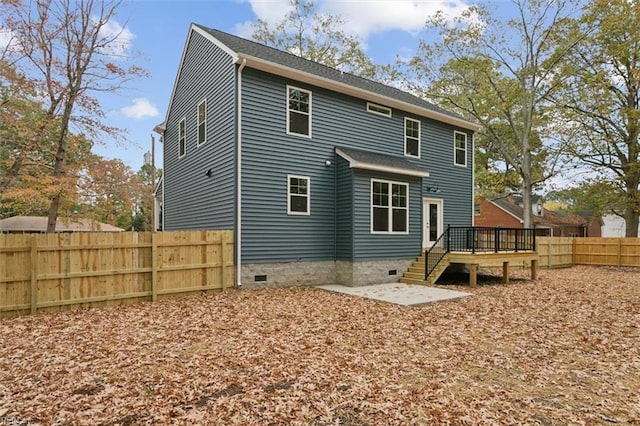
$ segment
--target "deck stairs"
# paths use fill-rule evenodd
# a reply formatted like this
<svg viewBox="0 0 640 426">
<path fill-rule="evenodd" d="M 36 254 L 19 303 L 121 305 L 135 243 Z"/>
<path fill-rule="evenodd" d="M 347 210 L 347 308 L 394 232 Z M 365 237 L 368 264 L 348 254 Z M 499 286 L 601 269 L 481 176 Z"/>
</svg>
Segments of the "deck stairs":
<svg viewBox="0 0 640 426">
<path fill-rule="evenodd" d="M 399 279 L 400 283 L 423 285 L 429 286 L 434 284 L 442 274 L 446 270 L 450 263 L 448 258 L 448 254 L 445 254 L 444 256 L 425 280 L 425 254 L 424 253 L 414 261 L 412 265 L 404 275 Z"/>
</svg>

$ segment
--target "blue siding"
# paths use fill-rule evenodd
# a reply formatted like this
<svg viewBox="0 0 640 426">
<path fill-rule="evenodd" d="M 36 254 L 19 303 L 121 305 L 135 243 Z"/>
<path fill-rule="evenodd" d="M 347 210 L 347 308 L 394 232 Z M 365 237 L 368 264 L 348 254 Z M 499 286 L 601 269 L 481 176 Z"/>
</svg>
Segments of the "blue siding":
<svg viewBox="0 0 640 426">
<path fill-rule="evenodd" d="M 192 32 L 178 77 L 172 103 L 169 108 L 164 139 L 164 177 L 165 181 L 164 220 L 166 230 L 189 229 L 230 229 L 234 227 L 235 189 L 235 155 L 234 151 L 235 131 L 235 67 L 230 56 L 197 33 Z M 207 101 L 207 142 L 197 147 L 197 106 L 205 97 Z M 178 121 L 186 117 L 186 155 L 178 159 Z M 205 175 L 210 168 L 214 172 L 210 178 Z"/>
<path fill-rule="evenodd" d="M 352 169 L 349 168 L 349 163 L 344 159 L 336 154 L 335 161 L 337 185 L 336 194 L 336 224 L 336 256 L 337 260 L 353 260 L 354 253 L 353 240 L 354 228 L 353 223 L 354 217 L 353 176 Z"/>
<path fill-rule="evenodd" d="M 415 257 L 421 250 L 421 234 L 422 224 L 421 215 L 422 201 L 421 178 L 361 170 L 356 170 L 354 174 L 354 260 L 381 259 L 408 258 Z M 384 235 L 371 233 L 371 179 L 380 179 L 409 184 L 409 233 L 405 235 Z"/>
<path fill-rule="evenodd" d="M 366 112 L 366 101 L 246 68 L 243 75 L 243 123 L 242 232 L 243 260 L 250 263 L 307 260 L 328 260 L 347 257 L 350 244 L 352 255 L 359 260 L 416 256 L 421 247 L 422 197 L 443 198 L 445 208 L 444 224 L 470 225 L 472 220 L 472 185 L 471 138 L 468 139 L 468 167 L 453 166 L 454 130 L 452 126 L 412 115 L 407 116 L 421 120 L 422 159 L 408 159 L 431 173 L 420 187 L 420 178 L 398 177 L 393 180 L 410 181 L 411 214 L 410 219 L 410 235 L 370 235 L 370 208 L 363 209 L 364 197 L 368 206 L 370 177 L 386 178 L 384 173 L 359 173 L 354 182 L 354 197 L 360 197 L 354 211 L 352 241 L 336 239 L 337 233 L 342 236 L 347 224 L 335 222 L 349 219 L 343 209 L 346 203 L 342 189 L 336 194 L 336 176 L 334 150 L 336 145 L 400 156 L 404 156 L 404 112 L 395 109 L 391 118 Z M 286 84 L 312 90 L 312 139 L 286 135 Z M 286 208 L 286 174 L 309 176 L 311 180 L 311 216 L 288 216 Z M 441 193 L 429 194 L 423 189 L 433 181 L 438 181 Z M 326 159 L 334 162 L 332 167 L 325 167 Z"/>
</svg>

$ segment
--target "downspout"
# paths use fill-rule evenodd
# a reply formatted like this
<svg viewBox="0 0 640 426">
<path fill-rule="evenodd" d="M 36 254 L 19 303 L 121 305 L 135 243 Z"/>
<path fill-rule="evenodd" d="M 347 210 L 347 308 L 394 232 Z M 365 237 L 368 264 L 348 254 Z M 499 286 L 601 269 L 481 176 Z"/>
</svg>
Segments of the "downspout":
<svg viewBox="0 0 640 426">
<path fill-rule="evenodd" d="M 242 224 L 241 213 L 241 184 L 242 176 L 241 172 L 242 158 L 241 152 L 242 144 L 242 72 L 247 63 L 246 58 L 243 58 L 238 70 L 237 77 L 237 148 L 236 175 L 237 179 L 236 186 L 236 193 L 237 197 L 236 202 L 236 282 L 236 289 L 242 286 L 241 278 L 242 264 L 241 253 L 242 249 L 241 244 L 241 239 L 242 235 L 241 228 Z"/>
</svg>

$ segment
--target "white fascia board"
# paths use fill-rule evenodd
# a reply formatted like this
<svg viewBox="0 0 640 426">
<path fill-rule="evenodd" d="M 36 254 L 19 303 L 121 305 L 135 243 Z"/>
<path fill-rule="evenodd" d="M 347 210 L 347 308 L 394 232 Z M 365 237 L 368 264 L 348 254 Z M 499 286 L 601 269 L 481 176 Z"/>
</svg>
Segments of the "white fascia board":
<svg viewBox="0 0 640 426">
<path fill-rule="evenodd" d="M 519 222 L 523 224 L 524 222 L 524 220 L 511 212 L 503 208 L 499 205 L 495 203 L 491 200 L 487 200 L 489 201 L 495 206 L 501 210 L 508 214 L 519 221 Z"/>
<path fill-rule="evenodd" d="M 430 172 L 424 171 L 410 170 L 399 168 L 368 163 L 358 161 L 354 159 L 348 155 L 338 148 L 337 148 L 335 152 L 349 162 L 351 168 L 356 168 L 389 173 L 412 176 L 421 177 L 428 177 Z"/>
<path fill-rule="evenodd" d="M 183 49 L 181 57 L 168 104 L 167 107 L 164 122 L 154 128 L 153 130 L 162 135 L 166 129 L 166 124 L 168 120 L 169 112 L 173 102 L 178 81 L 181 74 L 186 53 L 192 35 L 195 31 L 213 43 L 222 50 L 229 55 L 232 63 L 237 63 L 239 62 L 237 54 L 210 34 L 192 23 L 189 29 Z M 162 133 L 158 132 L 160 129 Z"/>
<path fill-rule="evenodd" d="M 247 66 L 259 70 L 284 77 L 321 87 L 340 93 L 367 100 L 371 102 L 413 113 L 420 116 L 429 118 L 475 132 L 479 130 L 481 126 L 463 119 L 451 116 L 432 110 L 407 103 L 346 84 L 312 74 L 297 70 L 275 63 L 247 55 L 239 54 L 240 58 L 247 60 Z"/>
</svg>

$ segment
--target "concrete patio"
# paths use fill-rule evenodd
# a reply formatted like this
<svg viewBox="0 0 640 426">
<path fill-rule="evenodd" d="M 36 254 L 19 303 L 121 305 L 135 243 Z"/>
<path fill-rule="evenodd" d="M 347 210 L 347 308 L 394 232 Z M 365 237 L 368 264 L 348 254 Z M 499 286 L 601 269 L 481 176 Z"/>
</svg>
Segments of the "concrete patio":
<svg viewBox="0 0 640 426">
<path fill-rule="evenodd" d="M 392 303 L 405 306 L 414 306 L 443 301 L 453 300 L 472 295 L 468 293 L 432 287 L 399 283 L 387 283 L 355 287 L 351 287 L 342 285 L 324 285 L 316 287 L 324 290 L 336 292 L 359 297 L 365 297 L 370 299 Z"/>
</svg>

